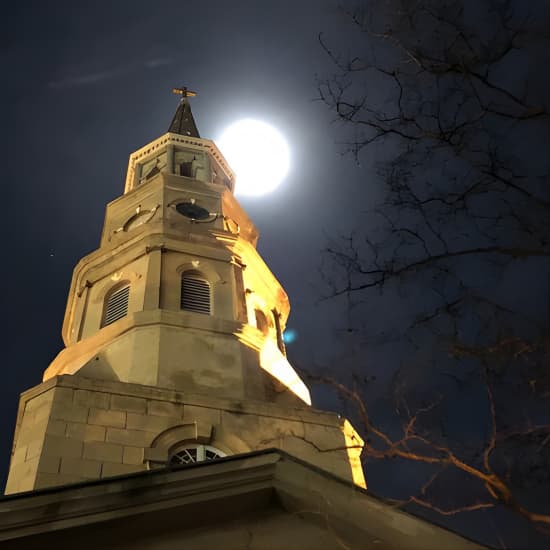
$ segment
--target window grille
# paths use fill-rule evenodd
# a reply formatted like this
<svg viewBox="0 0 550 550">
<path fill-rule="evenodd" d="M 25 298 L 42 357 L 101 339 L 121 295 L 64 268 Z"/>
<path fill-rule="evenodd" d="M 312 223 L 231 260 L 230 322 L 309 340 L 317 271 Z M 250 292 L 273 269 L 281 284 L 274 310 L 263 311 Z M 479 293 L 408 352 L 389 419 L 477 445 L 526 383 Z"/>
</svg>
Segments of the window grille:
<svg viewBox="0 0 550 550">
<path fill-rule="evenodd" d="M 106 303 L 103 322 L 103 326 L 108 325 L 127 315 L 128 310 L 129 294 L 130 286 L 128 285 L 113 291 L 109 296 Z"/>
<path fill-rule="evenodd" d="M 212 460 L 226 456 L 223 452 L 216 448 L 208 445 L 190 445 L 176 451 L 171 457 L 169 463 L 171 465 L 187 464 L 205 461 Z"/>
<path fill-rule="evenodd" d="M 205 314 L 209 315 L 211 312 L 211 295 L 210 284 L 205 280 L 194 275 L 183 274 L 181 280 L 181 298 L 180 305 L 181 309 Z"/>
</svg>

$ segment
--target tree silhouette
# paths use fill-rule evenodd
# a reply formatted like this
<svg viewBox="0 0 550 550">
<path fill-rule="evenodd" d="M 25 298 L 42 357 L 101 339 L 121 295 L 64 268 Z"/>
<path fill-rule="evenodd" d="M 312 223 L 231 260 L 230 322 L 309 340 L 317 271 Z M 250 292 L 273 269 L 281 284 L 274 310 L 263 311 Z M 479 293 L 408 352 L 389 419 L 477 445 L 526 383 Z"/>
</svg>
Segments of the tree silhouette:
<svg viewBox="0 0 550 550">
<path fill-rule="evenodd" d="M 394 410 L 401 420 L 399 430 L 374 422 L 369 409 L 372 386 L 359 368 L 348 383 L 332 375 L 316 376 L 317 381 L 328 383 L 353 405 L 366 434 L 365 457 L 372 459 L 400 458 L 433 466 L 407 501 L 446 514 L 504 505 L 528 520 L 538 529 L 550 529 L 550 277 L 550 146 L 549 77 L 543 61 L 550 62 L 550 11 L 547 4 L 534 2 L 442 0 L 390 0 L 386 2 L 360 4 L 342 9 L 351 24 L 349 56 L 322 34 L 319 43 L 334 63 L 335 73 L 318 79 L 319 98 L 333 111 L 347 151 L 359 162 L 375 163 L 379 180 L 363 184 L 376 186 L 382 200 L 365 213 L 362 228 L 328 243 L 322 272 L 328 286 L 328 297 L 348 296 L 356 320 L 367 319 L 370 300 L 403 301 L 402 314 L 387 316 L 379 328 L 377 341 L 399 345 L 401 365 L 392 380 Z M 441 479 L 452 468 L 476 483 L 468 495 L 446 507 L 439 503 Z M 477 429 L 481 437 L 477 445 L 465 440 L 472 434 L 460 423 L 461 411 L 472 406 L 482 411 Z M 422 376 L 416 376 L 410 365 L 422 365 Z M 450 416 L 459 429 L 449 430 Z M 371 322 L 369 342 L 375 341 Z"/>
</svg>

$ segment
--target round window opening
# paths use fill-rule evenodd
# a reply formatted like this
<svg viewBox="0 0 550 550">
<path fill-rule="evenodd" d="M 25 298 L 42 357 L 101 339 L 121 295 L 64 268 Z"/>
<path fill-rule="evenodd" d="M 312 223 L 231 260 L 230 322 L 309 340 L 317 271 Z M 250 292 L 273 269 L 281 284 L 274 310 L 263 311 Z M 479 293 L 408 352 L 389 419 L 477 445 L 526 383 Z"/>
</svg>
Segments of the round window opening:
<svg viewBox="0 0 550 550">
<path fill-rule="evenodd" d="M 207 445 L 190 445 L 179 449 L 171 456 L 169 463 L 171 465 L 176 465 L 187 464 L 206 461 L 217 459 L 226 456 L 224 452 L 214 447 Z"/>
<path fill-rule="evenodd" d="M 210 217 L 210 214 L 207 210 L 196 204 L 191 202 L 181 202 L 176 205 L 177 212 L 186 217 L 191 219 L 198 220 L 204 220 Z"/>
</svg>

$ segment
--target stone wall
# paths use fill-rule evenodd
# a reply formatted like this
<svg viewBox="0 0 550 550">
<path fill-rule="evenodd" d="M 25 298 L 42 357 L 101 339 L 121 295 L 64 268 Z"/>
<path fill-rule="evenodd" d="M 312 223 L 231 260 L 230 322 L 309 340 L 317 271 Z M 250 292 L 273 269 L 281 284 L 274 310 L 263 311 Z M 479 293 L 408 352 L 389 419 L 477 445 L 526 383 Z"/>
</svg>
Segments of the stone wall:
<svg viewBox="0 0 550 550">
<path fill-rule="evenodd" d="M 6 493 L 11 493 L 120 475 L 165 466 L 174 448 L 185 443 L 201 443 L 211 445 L 230 455 L 268 448 L 279 448 L 340 477 L 364 486 L 359 458 L 362 442 L 349 423 L 335 414 L 318 411 L 307 407 L 293 409 L 263 402 L 226 400 L 142 385 L 90 379 L 75 374 L 56 377 L 24 393 L 21 397 Z"/>
</svg>

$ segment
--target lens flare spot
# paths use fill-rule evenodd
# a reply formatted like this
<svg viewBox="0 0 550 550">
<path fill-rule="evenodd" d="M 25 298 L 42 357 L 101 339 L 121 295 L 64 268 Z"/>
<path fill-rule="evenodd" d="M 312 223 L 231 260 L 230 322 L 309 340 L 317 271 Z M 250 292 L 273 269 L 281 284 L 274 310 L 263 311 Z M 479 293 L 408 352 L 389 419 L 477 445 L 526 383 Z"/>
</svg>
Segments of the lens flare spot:
<svg viewBox="0 0 550 550">
<path fill-rule="evenodd" d="M 283 340 L 286 345 L 291 344 L 295 341 L 297 337 L 297 332 L 293 329 L 287 329 L 283 334 Z"/>
</svg>

